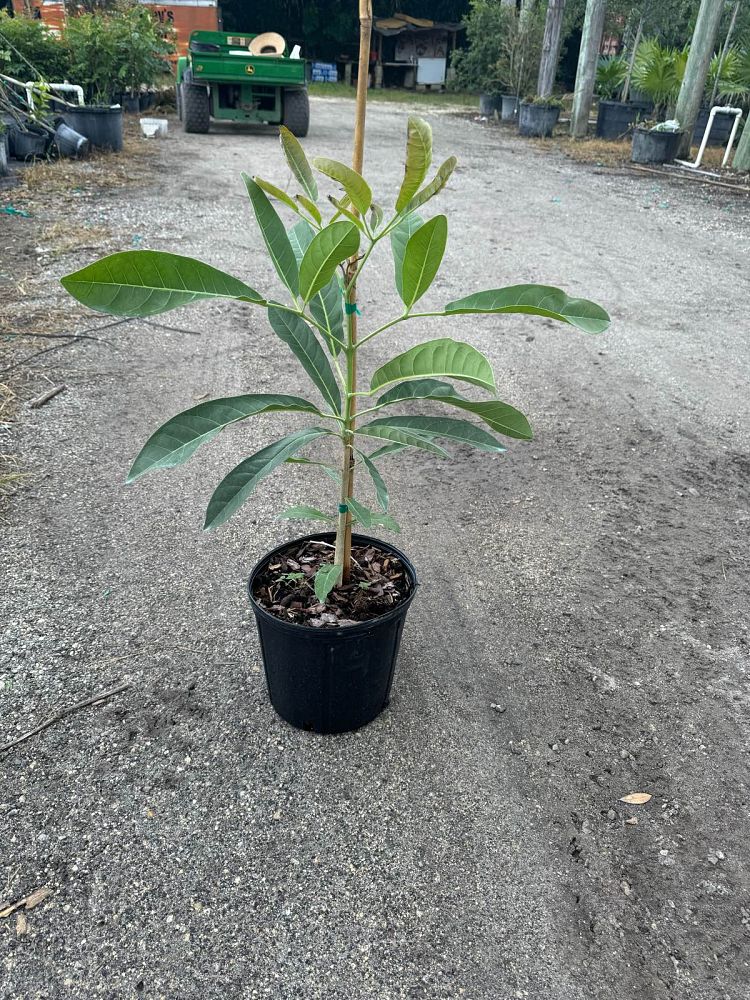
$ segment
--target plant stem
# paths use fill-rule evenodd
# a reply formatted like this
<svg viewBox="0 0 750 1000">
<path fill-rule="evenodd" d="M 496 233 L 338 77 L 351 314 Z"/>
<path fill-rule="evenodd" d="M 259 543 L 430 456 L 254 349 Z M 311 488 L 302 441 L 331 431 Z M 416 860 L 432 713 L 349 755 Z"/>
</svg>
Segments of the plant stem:
<svg viewBox="0 0 750 1000">
<path fill-rule="evenodd" d="M 347 357 L 347 388 L 345 408 L 344 441 L 341 471 L 341 493 L 340 506 L 345 508 L 347 499 L 352 495 L 355 459 L 353 446 L 356 411 L 357 367 L 357 345 L 356 280 L 359 272 L 357 254 L 348 261 L 346 275 L 346 300 L 350 309 L 347 313 L 348 324 L 346 353 Z M 372 22 L 372 0 L 359 0 L 360 39 L 352 166 L 355 171 L 361 174 L 363 166 L 366 107 Z M 352 521 L 351 514 L 346 510 L 339 512 L 336 539 L 335 564 L 342 566 L 342 583 L 347 583 L 350 577 Z"/>
</svg>

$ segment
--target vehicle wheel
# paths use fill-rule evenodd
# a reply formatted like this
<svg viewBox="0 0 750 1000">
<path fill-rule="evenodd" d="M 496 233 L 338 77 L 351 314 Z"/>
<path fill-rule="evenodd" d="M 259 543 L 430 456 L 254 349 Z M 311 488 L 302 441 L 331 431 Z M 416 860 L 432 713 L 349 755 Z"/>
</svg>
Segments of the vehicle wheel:
<svg viewBox="0 0 750 1000">
<path fill-rule="evenodd" d="M 188 69 L 185 74 L 181 85 L 180 108 L 184 131 L 188 133 L 208 133 L 210 124 L 210 104 L 209 95 L 205 86 L 192 84 L 192 72 Z"/>
<path fill-rule="evenodd" d="M 286 89 L 283 94 L 283 113 L 282 122 L 296 137 L 304 137 L 308 134 L 309 126 L 309 99 L 307 89 Z"/>
<path fill-rule="evenodd" d="M 182 121 L 183 116 L 181 95 L 182 91 L 182 82 L 176 85 L 175 91 L 176 105 L 176 110 L 177 116 L 179 121 Z"/>
</svg>

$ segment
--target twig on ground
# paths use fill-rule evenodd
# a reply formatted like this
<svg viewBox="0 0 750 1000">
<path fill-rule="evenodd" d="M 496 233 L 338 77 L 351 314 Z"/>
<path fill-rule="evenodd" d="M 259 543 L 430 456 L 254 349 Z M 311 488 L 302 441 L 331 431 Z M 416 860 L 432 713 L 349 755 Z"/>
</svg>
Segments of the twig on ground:
<svg viewBox="0 0 750 1000">
<path fill-rule="evenodd" d="M 32 409 L 36 409 L 42 407 L 53 398 L 68 387 L 64 383 L 53 387 L 42 394 L 29 401 L 28 406 Z"/>
<path fill-rule="evenodd" d="M 80 339 L 98 340 L 98 338 L 75 334 L 70 334 L 68 339 L 65 343 L 57 344 L 28 356 L 22 359 L 10 366 L 0 371 L 0 376 L 4 375 L 26 364 L 36 358 L 45 354 L 73 344 Z M 102 330 L 133 321 L 133 317 L 127 317 L 122 319 L 108 323 L 95 329 Z"/>
<path fill-rule="evenodd" d="M 43 731 L 77 711 L 93 705 L 110 698 L 129 688 L 130 683 L 123 683 L 118 686 L 100 694 L 84 700 L 52 716 L 35 728 L 1 747 L 0 754 L 8 751 Z"/>
</svg>

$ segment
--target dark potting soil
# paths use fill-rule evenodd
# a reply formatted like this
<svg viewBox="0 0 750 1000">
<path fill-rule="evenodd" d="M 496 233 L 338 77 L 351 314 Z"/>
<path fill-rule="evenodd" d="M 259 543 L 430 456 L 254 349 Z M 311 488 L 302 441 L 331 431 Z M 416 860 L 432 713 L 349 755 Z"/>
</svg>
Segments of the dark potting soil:
<svg viewBox="0 0 750 1000">
<path fill-rule="evenodd" d="M 352 569 L 349 583 L 335 587 L 324 604 L 319 603 L 314 590 L 314 577 L 321 565 L 334 562 L 334 546 L 317 541 L 308 541 L 301 544 L 295 543 L 273 556 L 256 578 L 253 589 L 253 598 L 262 608 L 284 621 L 316 628 L 326 627 L 331 628 L 349 626 L 381 616 L 396 607 L 410 592 L 410 580 L 403 564 L 396 555 L 372 545 L 352 547 Z"/>
</svg>

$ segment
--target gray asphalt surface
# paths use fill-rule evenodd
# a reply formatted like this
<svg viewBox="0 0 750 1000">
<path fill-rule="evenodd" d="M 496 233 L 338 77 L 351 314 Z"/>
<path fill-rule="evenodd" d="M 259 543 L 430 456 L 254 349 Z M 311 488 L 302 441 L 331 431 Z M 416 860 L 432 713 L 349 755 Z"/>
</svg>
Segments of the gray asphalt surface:
<svg viewBox="0 0 750 1000">
<path fill-rule="evenodd" d="M 205 303 L 164 317 L 172 332 L 138 322 L 103 332 L 109 347 L 86 342 L 49 358 L 51 377 L 66 380 L 70 390 L 23 418 L 11 442 L 34 477 L 7 512 L 2 531 L 2 731 L 10 740 L 59 708 L 127 679 L 132 687 L 106 705 L 79 712 L 0 759 L 1 895 L 11 901 L 45 884 L 54 895 L 28 914 L 28 934 L 16 936 L 15 916 L 0 920 L 0 996 L 5 1000 L 80 998 L 408 1000 L 741 1000 L 750 994 L 750 880 L 748 874 L 748 416 L 748 206 L 732 195 L 580 166 L 454 115 L 431 114 L 437 162 L 456 152 L 461 165 L 435 208 L 450 216 L 449 252 L 425 307 L 482 288 L 523 281 L 549 282 L 601 302 L 613 315 L 612 332 L 595 339 L 532 317 L 477 317 L 403 325 L 371 343 L 368 368 L 426 336 L 457 335 L 484 350 L 493 362 L 501 395 L 530 415 L 537 437 L 499 457 L 458 449 L 455 464 L 410 454 L 383 463 L 407 549 L 423 583 L 407 622 L 391 707 L 372 726 L 351 735 L 322 738 L 295 731 L 276 718 L 267 701 L 244 578 L 260 554 L 306 527 L 271 519 L 287 503 L 333 502 L 333 485 L 293 470 L 276 474 L 226 527 L 201 534 L 204 507 L 217 480 L 241 458 L 303 422 L 303 417 L 261 417 L 226 432 L 180 469 L 123 486 L 130 460 L 162 420 L 204 398 L 248 391 L 313 391 L 257 310 Z M 275 289 L 239 176 L 240 170 L 287 181 L 275 135 L 223 130 L 205 137 L 182 135 L 173 128 L 148 188 L 113 192 L 86 209 L 121 242 L 197 255 L 265 290 Z M 393 197 L 401 176 L 406 110 L 375 104 L 369 111 L 366 170 L 380 201 Z M 353 104 L 316 101 L 307 151 L 347 159 Z M 397 307 L 385 248 L 361 290 L 364 325 L 378 323 Z M 91 258 L 86 252 L 50 264 L 49 281 Z M 644 807 L 618 801 L 633 791 L 654 796 Z"/>
</svg>

